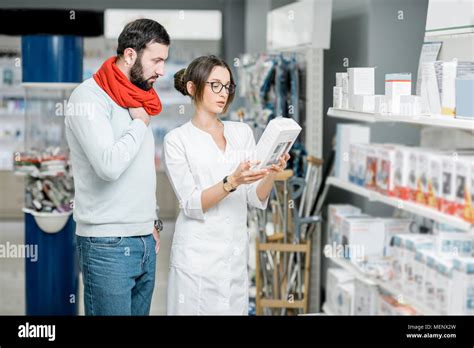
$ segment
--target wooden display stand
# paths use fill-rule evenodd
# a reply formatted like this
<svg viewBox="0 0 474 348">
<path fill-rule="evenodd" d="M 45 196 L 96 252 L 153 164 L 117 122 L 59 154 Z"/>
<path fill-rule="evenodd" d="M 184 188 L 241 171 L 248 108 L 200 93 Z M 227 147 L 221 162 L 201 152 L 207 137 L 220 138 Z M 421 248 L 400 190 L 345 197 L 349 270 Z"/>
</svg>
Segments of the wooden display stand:
<svg viewBox="0 0 474 348">
<path fill-rule="evenodd" d="M 263 315 L 263 308 L 299 308 L 303 310 L 303 313 L 307 313 L 308 309 L 308 290 L 310 270 L 311 241 L 307 240 L 304 244 L 295 244 L 276 242 L 260 243 L 257 239 L 256 248 L 257 252 L 256 273 L 256 286 L 257 290 L 256 301 L 256 315 Z M 306 289 L 302 300 L 294 300 L 294 294 L 290 294 L 289 298 L 282 298 L 281 294 L 285 294 L 288 278 L 287 280 L 285 275 L 280 285 L 275 282 L 273 284 L 273 288 L 274 294 L 279 294 L 279 297 L 270 299 L 262 298 L 262 283 L 260 266 L 260 259 L 259 254 L 268 250 L 272 253 L 274 265 L 279 265 L 273 269 L 275 280 L 277 277 L 277 272 L 282 271 L 283 263 L 279 263 L 277 259 L 282 259 L 282 253 L 299 252 L 305 254 L 304 281 Z"/>
<path fill-rule="evenodd" d="M 304 313 L 308 313 L 308 287 L 310 283 L 310 273 L 311 243 L 310 239 L 297 244 L 293 243 L 285 243 L 285 233 L 276 230 L 273 235 L 267 237 L 266 242 L 262 242 L 257 237 L 256 246 L 256 287 L 257 291 L 256 298 L 256 315 L 264 315 L 264 308 L 283 309 L 299 309 Z M 304 289 L 302 299 L 296 299 L 296 294 L 290 293 L 287 295 L 288 273 L 284 271 L 284 260 L 288 259 L 285 255 L 292 255 L 292 253 L 301 253 L 304 261 L 303 278 Z M 273 265 L 272 288 L 273 298 L 264 298 L 261 262 L 260 257 L 262 253 L 267 253 L 268 257 L 271 257 Z M 281 173 L 279 173 L 275 181 L 286 182 L 293 176 L 292 170 L 286 170 Z M 287 215 L 288 225 L 287 235 L 292 234 L 292 216 L 290 209 Z M 273 218 L 274 226 L 281 226 L 281 221 L 278 216 Z"/>
</svg>

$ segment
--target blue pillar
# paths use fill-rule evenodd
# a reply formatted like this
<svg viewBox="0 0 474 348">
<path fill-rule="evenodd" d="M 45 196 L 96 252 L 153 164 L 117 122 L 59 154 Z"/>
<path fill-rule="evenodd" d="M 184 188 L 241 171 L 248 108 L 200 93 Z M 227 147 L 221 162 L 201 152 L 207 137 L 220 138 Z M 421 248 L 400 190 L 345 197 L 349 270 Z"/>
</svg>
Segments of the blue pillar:
<svg viewBox="0 0 474 348">
<path fill-rule="evenodd" d="M 26 315 L 77 315 L 78 264 L 76 251 L 75 224 L 71 215 L 25 212 L 25 244 L 31 247 L 36 247 L 38 252 L 37 259 L 25 258 L 25 275 Z M 83 38 L 78 36 L 44 35 L 28 35 L 22 37 L 22 69 L 23 82 L 39 84 L 37 88 L 41 89 L 41 83 L 78 83 L 82 82 L 83 60 Z M 57 224 L 57 221 L 62 221 L 55 230 L 48 230 L 49 226 Z"/>
</svg>

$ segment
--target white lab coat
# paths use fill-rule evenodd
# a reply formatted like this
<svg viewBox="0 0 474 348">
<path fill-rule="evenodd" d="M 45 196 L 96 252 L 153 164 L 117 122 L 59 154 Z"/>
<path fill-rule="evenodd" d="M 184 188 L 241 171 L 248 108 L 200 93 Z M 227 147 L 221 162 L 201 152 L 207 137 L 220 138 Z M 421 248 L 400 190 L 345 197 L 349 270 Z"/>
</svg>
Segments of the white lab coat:
<svg viewBox="0 0 474 348">
<path fill-rule="evenodd" d="M 167 313 L 172 315 L 181 314 L 195 315 L 216 314 L 248 315 L 248 273 L 247 269 L 249 236 L 247 226 L 247 203 L 257 208 L 265 209 L 269 200 L 260 201 L 256 193 L 257 182 L 250 185 L 242 185 L 213 207 L 204 213 L 201 204 L 201 192 L 206 189 L 222 181 L 225 176 L 231 174 L 243 160 L 255 158 L 255 141 L 251 128 L 245 123 L 224 121 L 224 135 L 227 142 L 225 153 L 220 150 L 210 134 L 196 127 L 190 121 L 170 132 L 165 136 L 163 152 L 166 170 L 179 201 L 181 210 L 176 222 L 171 250 L 167 305 Z"/>
</svg>

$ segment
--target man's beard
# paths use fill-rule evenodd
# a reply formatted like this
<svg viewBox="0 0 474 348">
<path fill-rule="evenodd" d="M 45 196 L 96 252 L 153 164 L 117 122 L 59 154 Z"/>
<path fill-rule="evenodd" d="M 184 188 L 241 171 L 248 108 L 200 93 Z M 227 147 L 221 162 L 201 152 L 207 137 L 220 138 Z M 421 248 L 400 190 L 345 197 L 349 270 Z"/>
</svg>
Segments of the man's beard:
<svg viewBox="0 0 474 348">
<path fill-rule="evenodd" d="M 152 78 L 148 79 L 144 79 L 143 74 L 143 67 L 141 63 L 141 57 L 137 57 L 137 59 L 130 71 L 130 80 L 134 85 L 143 90 L 147 91 L 153 88 L 153 82 L 149 81 Z"/>
</svg>

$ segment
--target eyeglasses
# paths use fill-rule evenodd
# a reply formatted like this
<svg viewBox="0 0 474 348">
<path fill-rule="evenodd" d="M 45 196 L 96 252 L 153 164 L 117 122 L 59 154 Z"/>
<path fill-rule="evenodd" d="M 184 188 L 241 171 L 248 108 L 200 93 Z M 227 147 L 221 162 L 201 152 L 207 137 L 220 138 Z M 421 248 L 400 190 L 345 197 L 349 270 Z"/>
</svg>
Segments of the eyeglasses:
<svg viewBox="0 0 474 348">
<path fill-rule="evenodd" d="M 213 81 L 211 82 L 207 82 L 205 83 L 210 84 L 212 91 L 217 94 L 221 92 L 223 87 L 224 89 L 225 87 L 227 94 L 233 94 L 235 91 L 236 85 L 234 84 L 223 85 L 221 82 L 217 82 Z"/>
</svg>

